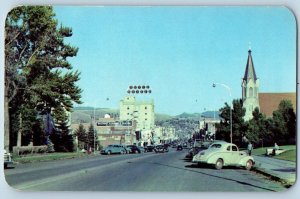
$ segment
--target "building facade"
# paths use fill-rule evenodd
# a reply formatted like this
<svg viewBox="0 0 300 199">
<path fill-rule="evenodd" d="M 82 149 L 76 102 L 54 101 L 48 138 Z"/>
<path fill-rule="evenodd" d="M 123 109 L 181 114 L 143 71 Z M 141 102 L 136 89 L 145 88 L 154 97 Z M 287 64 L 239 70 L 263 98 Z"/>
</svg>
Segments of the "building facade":
<svg viewBox="0 0 300 199">
<path fill-rule="evenodd" d="M 296 96 L 297 96 L 296 92 L 287 92 L 285 93 L 259 93 L 259 100 L 260 108 L 260 112 L 264 114 L 268 117 L 272 117 L 274 111 L 277 110 L 279 105 L 282 100 L 288 100 L 292 103 L 294 112 L 296 113 L 296 108 L 297 101 Z"/>
<path fill-rule="evenodd" d="M 153 100 L 145 101 L 137 101 L 135 97 L 136 96 L 129 95 L 124 97 L 124 99 L 120 101 L 120 119 L 119 117 L 120 122 L 125 121 L 130 121 L 135 125 L 133 125 L 137 134 L 137 138 L 140 142 L 142 144 L 146 142 L 149 143 L 153 139 L 153 135 L 155 124 L 155 119 L 154 102 Z"/>
<path fill-rule="evenodd" d="M 250 120 L 253 116 L 252 117 L 252 113 L 255 109 L 256 108 L 260 109 L 259 102 L 259 94 L 258 96 L 259 90 L 259 80 L 256 75 L 252 57 L 250 48 L 248 52 L 248 57 L 244 76 L 242 80 L 242 85 L 241 83 L 242 88 L 242 92 L 243 108 L 245 108 L 246 112 L 244 118 L 245 122 L 246 121 Z"/>
<path fill-rule="evenodd" d="M 175 140 L 178 139 L 178 136 L 176 136 L 176 131 L 174 127 L 164 127 L 158 126 L 156 127 L 155 128 L 155 132 L 153 136 L 153 140 L 154 144 L 170 143 L 170 142 Z"/>
</svg>

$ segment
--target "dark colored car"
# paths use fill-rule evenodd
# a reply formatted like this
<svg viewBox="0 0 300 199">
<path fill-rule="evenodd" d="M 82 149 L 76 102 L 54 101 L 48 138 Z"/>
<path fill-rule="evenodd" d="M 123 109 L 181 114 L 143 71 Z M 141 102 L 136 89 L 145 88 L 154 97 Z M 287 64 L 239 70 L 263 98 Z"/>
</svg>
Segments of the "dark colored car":
<svg viewBox="0 0 300 199">
<path fill-rule="evenodd" d="M 147 152 L 153 152 L 155 148 L 155 146 L 151 145 L 147 146 L 145 148 L 146 153 Z"/>
<path fill-rule="evenodd" d="M 168 152 L 169 151 L 167 145 L 157 145 L 154 149 L 155 152 L 157 153 L 161 153 Z"/>
<path fill-rule="evenodd" d="M 139 149 L 140 148 L 135 145 L 128 145 L 127 148 L 128 146 L 131 150 L 131 153 L 141 153 L 141 150 Z"/>
<path fill-rule="evenodd" d="M 192 149 L 190 150 L 186 156 L 186 158 L 191 159 L 199 152 L 203 150 L 205 150 L 209 147 L 203 146 L 199 147 L 192 147 Z"/>
<path fill-rule="evenodd" d="M 183 150 L 183 149 L 182 145 L 177 145 L 177 151 L 179 151 Z"/>
</svg>

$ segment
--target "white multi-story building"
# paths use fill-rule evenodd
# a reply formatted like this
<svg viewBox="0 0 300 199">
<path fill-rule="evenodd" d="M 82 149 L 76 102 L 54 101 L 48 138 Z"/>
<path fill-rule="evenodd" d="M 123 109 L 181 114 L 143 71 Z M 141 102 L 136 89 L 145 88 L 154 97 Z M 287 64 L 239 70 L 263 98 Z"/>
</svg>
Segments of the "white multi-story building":
<svg viewBox="0 0 300 199">
<path fill-rule="evenodd" d="M 154 101 L 153 100 L 145 101 L 137 101 L 135 97 L 136 96 L 129 95 L 124 98 L 124 99 L 120 101 L 120 116 L 119 120 L 122 121 L 132 121 L 133 124 L 136 132 L 141 134 L 139 139 L 141 144 L 142 143 L 147 142 L 148 143 L 152 141 L 153 134 L 154 130 L 155 122 Z"/>
<path fill-rule="evenodd" d="M 165 143 L 169 143 L 169 142 L 179 138 L 176 135 L 176 131 L 174 127 L 165 127 L 157 126 L 156 128 L 155 126 L 155 131 L 153 140 L 155 144 Z"/>
</svg>

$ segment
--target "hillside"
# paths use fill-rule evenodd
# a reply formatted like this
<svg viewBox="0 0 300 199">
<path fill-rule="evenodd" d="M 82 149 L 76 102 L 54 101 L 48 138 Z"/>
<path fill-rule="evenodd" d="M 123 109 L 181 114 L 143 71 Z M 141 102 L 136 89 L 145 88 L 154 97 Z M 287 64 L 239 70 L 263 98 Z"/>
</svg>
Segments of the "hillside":
<svg viewBox="0 0 300 199">
<path fill-rule="evenodd" d="M 176 116 L 172 116 L 167 114 L 164 114 L 156 113 L 155 118 L 156 122 L 161 122 L 169 120 L 178 118 L 179 119 L 187 119 L 197 121 L 202 117 L 200 116 L 204 116 L 207 118 L 214 118 L 214 112 L 212 111 L 205 111 L 207 112 L 199 113 L 187 113 L 185 112 L 181 114 Z M 91 122 L 92 119 L 94 114 L 94 108 L 92 107 L 75 107 L 73 110 L 71 118 L 72 118 L 72 123 L 87 122 Z M 100 108 L 96 108 L 95 111 L 95 117 L 97 118 L 104 117 L 105 114 L 109 114 L 113 116 L 118 116 L 119 114 L 119 110 L 117 109 Z M 218 113 L 219 112 L 215 112 L 215 118 L 217 119 L 219 118 Z"/>
<path fill-rule="evenodd" d="M 72 119 L 71 123 L 77 123 L 81 122 L 86 123 L 91 122 L 92 119 L 94 115 L 94 108 L 92 107 L 75 107 L 73 110 L 71 117 Z M 119 114 L 119 110 L 104 108 L 96 108 L 95 111 L 95 118 L 99 118 L 101 117 L 103 118 L 105 114 L 109 114 L 113 116 L 114 116 Z"/>
</svg>

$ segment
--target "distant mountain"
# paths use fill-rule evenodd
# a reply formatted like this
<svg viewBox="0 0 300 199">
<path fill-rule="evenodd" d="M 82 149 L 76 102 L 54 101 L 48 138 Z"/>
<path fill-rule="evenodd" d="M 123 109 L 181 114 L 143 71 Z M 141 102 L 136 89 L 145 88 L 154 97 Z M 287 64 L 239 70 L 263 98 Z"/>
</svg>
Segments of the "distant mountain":
<svg viewBox="0 0 300 199">
<path fill-rule="evenodd" d="M 181 114 L 176 116 L 173 116 L 166 114 L 155 113 L 155 120 L 159 122 L 165 121 L 178 118 L 179 119 L 188 119 L 196 121 L 200 120 L 201 116 L 203 116 L 207 118 L 214 118 L 214 116 L 217 120 L 219 117 L 219 113 L 216 111 L 205 111 L 207 112 L 199 113 L 187 113 L 185 112 Z M 94 108 L 92 107 L 74 107 L 73 110 L 71 118 L 72 118 L 72 123 L 87 122 L 91 122 L 94 114 Z M 96 108 L 95 111 L 95 117 L 98 118 L 104 117 L 105 114 L 109 114 L 113 116 L 119 115 L 119 111 L 118 109 L 100 108 Z"/>
<path fill-rule="evenodd" d="M 187 113 L 185 112 L 183 113 L 174 117 L 179 118 L 183 118 L 190 119 L 199 120 L 200 116 L 201 118 L 201 113 Z"/>
<path fill-rule="evenodd" d="M 168 114 L 161 114 L 157 113 L 156 115 L 155 113 L 155 120 L 158 121 L 164 121 L 169 120 L 174 118 L 174 116 L 166 115 Z"/>
<path fill-rule="evenodd" d="M 182 118 L 189 119 L 198 120 L 202 117 L 209 118 L 214 118 L 219 119 L 219 112 L 217 111 L 205 111 L 207 112 L 199 113 L 187 113 L 185 112 L 179 115 L 175 116 L 177 118 Z"/>
<path fill-rule="evenodd" d="M 219 113 L 220 115 L 219 111 L 207 111 L 205 112 L 204 112 L 200 115 L 202 115 L 206 118 L 211 118 L 220 119 Z"/>
<path fill-rule="evenodd" d="M 94 108 L 92 107 L 74 107 L 73 110 L 71 117 L 72 123 L 77 123 L 81 122 L 86 123 L 91 122 L 94 115 Z M 115 116 L 119 114 L 119 110 L 118 109 L 100 108 L 95 108 L 95 118 L 103 118 L 105 114 L 108 114 L 112 116 Z"/>
</svg>

